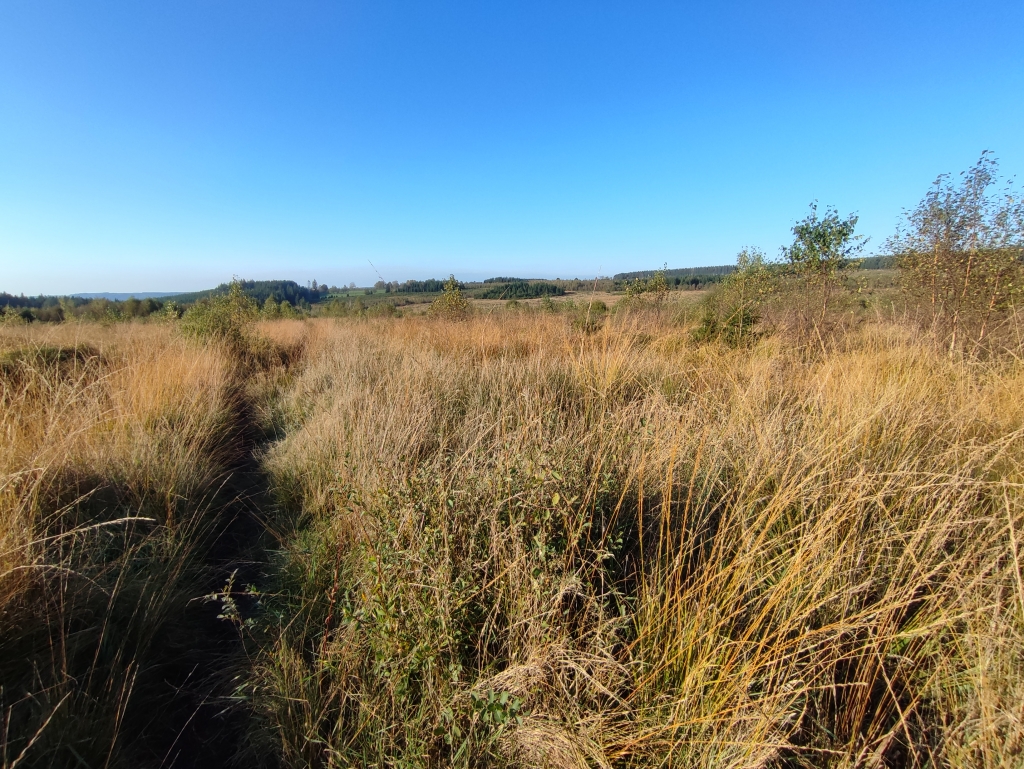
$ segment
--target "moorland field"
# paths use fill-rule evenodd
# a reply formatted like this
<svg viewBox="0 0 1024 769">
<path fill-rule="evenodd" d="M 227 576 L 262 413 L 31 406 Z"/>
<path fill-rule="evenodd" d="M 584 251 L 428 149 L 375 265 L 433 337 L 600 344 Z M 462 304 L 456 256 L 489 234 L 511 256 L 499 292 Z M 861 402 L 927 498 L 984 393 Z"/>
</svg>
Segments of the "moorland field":
<svg viewBox="0 0 1024 769">
<path fill-rule="evenodd" d="M 0 340 L 0 767 L 264 766 L 309 767 L 1014 767 L 1024 762 L 1024 321 L 1014 302 L 1021 255 L 1006 245 L 928 251 L 904 240 L 899 272 L 875 282 L 795 251 L 786 270 L 745 252 L 728 278 L 704 291 L 676 291 L 661 274 L 635 279 L 611 307 L 578 294 L 501 303 L 468 300 L 453 280 L 425 314 L 350 312 L 347 317 L 273 318 L 237 285 L 184 311 L 123 321 L 5 322 Z"/>
</svg>

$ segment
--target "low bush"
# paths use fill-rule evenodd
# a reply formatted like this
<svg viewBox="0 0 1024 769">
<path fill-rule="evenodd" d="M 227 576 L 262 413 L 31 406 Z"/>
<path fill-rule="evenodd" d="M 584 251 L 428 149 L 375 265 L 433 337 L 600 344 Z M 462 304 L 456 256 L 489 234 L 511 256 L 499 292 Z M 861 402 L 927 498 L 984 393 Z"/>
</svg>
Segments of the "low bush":
<svg viewBox="0 0 1024 769">
<path fill-rule="evenodd" d="M 445 283 L 442 294 L 431 303 L 429 311 L 433 316 L 447 320 L 461 320 L 467 317 L 470 311 L 469 300 L 463 295 L 459 284 L 452 275 Z"/>
<path fill-rule="evenodd" d="M 245 294 L 240 281 L 233 281 L 227 294 L 214 296 L 197 301 L 184 313 L 180 327 L 183 334 L 196 339 L 216 339 L 240 350 L 246 347 L 250 340 L 249 325 L 259 317 L 259 308 L 255 301 Z"/>
</svg>

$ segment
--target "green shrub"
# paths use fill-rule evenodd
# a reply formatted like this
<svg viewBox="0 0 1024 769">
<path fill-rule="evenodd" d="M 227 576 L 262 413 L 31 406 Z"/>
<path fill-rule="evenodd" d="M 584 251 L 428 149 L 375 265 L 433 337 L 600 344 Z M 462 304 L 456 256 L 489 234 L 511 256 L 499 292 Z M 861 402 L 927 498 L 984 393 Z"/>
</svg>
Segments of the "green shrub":
<svg viewBox="0 0 1024 769">
<path fill-rule="evenodd" d="M 465 318 L 469 312 L 469 301 L 464 296 L 453 274 L 444 284 L 442 295 L 433 301 L 430 307 L 430 313 L 435 316 L 451 320 L 459 320 Z"/>
<path fill-rule="evenodd" d="M 734 348 L 753 341 L 759 334 L 757 327 L 761 319 L 760 309 L 767 296 L 775 290 L 775 278 L 763 253 L 757 249 L 745 249 L 737 255 L 737 269 L 725 278 L 719 285 L 703 302 L 700 322 L 693 332 L 694 342 L 705 342 L 719 339 Z"/>
<path fill-rule="evenodd" d="M 175 301 L 169 301 L 164 304 L 162 312 L 165 319 L 170 320 L 178 320 L 183 316 L 184 312 L 183 308 Z"/>
<path fill-rule="evenodd" d="M 20 325 L 24 325 L 30 321 L 24 317 L 24 313 L 13 308 L 9 307 L 0 309 L 0 325 L 8 325 L 13 326 Z"/>
<path fill-rule="evenodd" d="M 571 327 L 587 334 L 596 332 L 603 326 L 608 310 L 607 306 L 603 301 L 598 300 L 577 306 L 573 302 L 571 322 Z"/>
<path fill-rule="evenodd" d="M 637 304 L 641 302 L 649 302 L 662 303 L 667 296 L 668 290 L 668 283 L 665 276 L 667 265 L 661 270 L 656 271 L 652 277 L 646 280 L 636 277 L 631 284 L 627 285 L 625 301 L 627 306 Z"/>
<path fill-rule="evenodd" d="M 281 311 L 279 303 L 275 300 L 273 296 L 268 296 L 262 308 L 262 317 L 269 320 L 276 319 L 281 317 Z"/>
<path fill-rule="evenodd" d="M 389 301 L 374 303 L 366 310 L 366 317 L 395 317 L 399 314 L 396 305 Z"/>
<path fill-rule="evenodd" d="M 195 339 L 215 339 L 223 341 L 235 349 L 243 349 L 250 346 L 251 336 L 250 325 L 259 317 L 259 309 L 255 302 L 243 292 L 241 282 L 236 280 L 230 284 L 229 292 L 225 295 L 211 297 L 197 302 L 184 313 L 181 325 L 182 334 Z"/>
</svg>

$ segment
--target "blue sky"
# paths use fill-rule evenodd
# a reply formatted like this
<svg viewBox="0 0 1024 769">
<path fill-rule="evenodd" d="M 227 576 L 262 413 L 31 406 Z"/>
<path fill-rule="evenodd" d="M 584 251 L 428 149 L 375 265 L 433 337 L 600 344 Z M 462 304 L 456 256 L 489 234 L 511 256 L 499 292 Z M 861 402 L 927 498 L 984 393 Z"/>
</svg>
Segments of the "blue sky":
<svg viewBox="0 0 1024 769">
<path fill-rule="evenodd" d="M 160 2 L 0 0 L 0 291 L 26 292 L 189 290 L 239 276 L 363 284 L 378 279 L 369 262 L 389 281 L 454 274 L 467 279 L 499 275 L 582 277 L 655 267 L 731 263 L 740 247 L 757 246 L 775 255 L 812 199 L 861 214 L 860 229 L 878 248 L 939 172 L 964 170 L 987 148 L 996 153 L 1006 174 L 1024 173 L 1024 2 L 838 3 L 414 2 L 278 2 L 215 0 Z"/>
</svg>

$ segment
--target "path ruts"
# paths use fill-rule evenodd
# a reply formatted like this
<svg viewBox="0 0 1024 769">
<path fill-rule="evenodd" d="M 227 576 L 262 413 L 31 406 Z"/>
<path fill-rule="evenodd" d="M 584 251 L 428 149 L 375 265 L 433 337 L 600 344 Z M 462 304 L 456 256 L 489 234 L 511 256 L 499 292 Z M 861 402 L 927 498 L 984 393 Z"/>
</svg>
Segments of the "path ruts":
<svg viewBox="0 0 1024 769">
<path fill-rule="evenodd" d="M 265 515 L 272 509 L 268 481 L 255 455 L 264 439 L 255 423 L 252 407 L 240 390 L 235 397 L 234 432 L 238 441 L 236 456 L 226 479 L 210 503 L 215 511 L 211 542 L 203 551 L 204 591 L 196 594 L 179 617 L 170 619 L 154 653 L 154 665 L 146 674 L 159 694 L 154 702 L 136 705 L 154 708 L 140 733 L 123 741 L 130 754 L 146 765 L 163 769 L 228 767 L 240 756 L 248 725 L 248 709 L 233 693 L 239 677 L 248 667 L 243 641 L 235 624 L 218 616 L 223 608 L 219 601 L 206 600 L 203 596 L 222 591 L 233 577 L 235 600 L 243 617 L 254 607 L 242 593 L 247 585 L 259 585 L 265 576 Z M 267 756 L 262 766 L 274 766 Z"/>
</svg>

